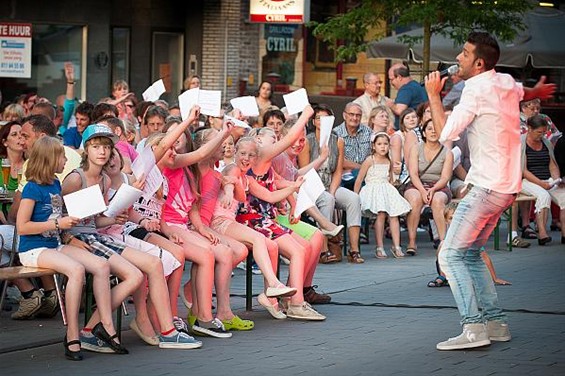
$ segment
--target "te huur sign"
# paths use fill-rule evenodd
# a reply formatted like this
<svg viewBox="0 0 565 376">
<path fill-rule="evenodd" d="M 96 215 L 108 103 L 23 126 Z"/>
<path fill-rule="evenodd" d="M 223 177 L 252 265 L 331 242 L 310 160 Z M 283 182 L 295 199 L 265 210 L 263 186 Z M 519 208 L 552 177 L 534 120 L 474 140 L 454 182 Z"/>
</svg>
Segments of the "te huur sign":
<svg viewBox="0 0 565 376">
<path fill-rule="evenodd" d="M 310 0 L 250 0 L 250 22 L 261 23 L 272 23 L 303 24 L 308 22 L 310 17 Z"/>
</svg>

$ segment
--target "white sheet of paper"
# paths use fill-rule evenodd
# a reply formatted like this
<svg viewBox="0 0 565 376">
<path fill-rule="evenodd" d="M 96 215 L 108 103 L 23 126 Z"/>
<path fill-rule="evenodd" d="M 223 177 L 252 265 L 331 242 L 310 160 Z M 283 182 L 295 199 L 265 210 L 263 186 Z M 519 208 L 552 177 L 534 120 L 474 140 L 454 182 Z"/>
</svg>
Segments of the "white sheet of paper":
<svg viewBox="0 0 565 376">
<path fill-rule="evenodd" d="M 161 95 L 166 91 L 163 80 L 161 79 L 157 81 L 156 81 L 148 88 L 144 91 L 142 95 L 145 101 L 154 101 L 158 100 Z"/>
<path fill-rule="evenodd" d="M 69 216 L 75 217 L 81 219 L 104 212 L 107 208 L 99 185 L 97 184 L 87 188 L 62 196 Z"/>
<path fill-rule="evenodd" d="M 320 116 L 320 147 L 322 147 L 328 145 L 330 137 L 330 135 L 332 131 L 335 119 L 335 117 L 333 116 Z"/>
<path fill-rule="evenodd" d="M 198 102 L 199 93 L 200 89 L 199 88 L 196 88 L 185 91 L 178 97 L 179 106 L 181 111 L 181 116 L 183 120 L 187 119 L 193 106 L 197 104 Z"/>
<path fill-rule="evenodd" d="M 146 177 L 146 180 L 151 171 L 156 165 L 155 157 L 151 146 L 146 146 L 131 165 L 132 171 L 136 179 L 140 179 L 142 175 Z"/>
<path fill-rule="evenodd" d="M 231 99 L 230 102 L 234 109 L 239 109 L 243 116 L 259 116 L 259 111 L 255 97 L 251 96 L 242 96 L 244 97 L 239 97 Z"/>
<path fill-rule="evenodd" d="M 107 209 L 104 213 L 105 216 L 110 217 L 114 217 L 130 207 L 143 195 L 142 191 L 134 187 L 127 184 L 122 184 L 114 196 Z"/>
<path fill-rule="evenodd" d="M 225 115 L 224 117 L 224 121 L 232 121 L 235 126 L 245 128 L 251 128 L 248 124 L 231 116 Z"/>
<path fill-rule="evenodd" d="M 302 88 L 288 94 L 282 95 L 289 115 L 296 114 L 304 110 L 304 109 L 309 103 L 307 94 L 306 89 Z"/>
<path fill-rule="evenodd" d="M 314 206 L 316 201 L 321 194 L 325 191 L 324 185 L 315 169 L 310 169 L 304 176 L 304 182 L 301 186 L 298 193 L 296 200 L 296 204 L 294 212 L 294 216 L 295 218 L 299 217 L 304 211 Z"/>
<path fill-rule="evenodd" d="M 143 193 L 145 197 L 150 197 L 154 195 L 162 184 L 164 179 L 162 174 L 158 167 L 155 164 L 147 175 L 145 179 L 145 183 Z"/>
<path fill-rule="evenodd" d="M 461 162 L 461 151 L 459 147 L 457 146 L 456 146 L 452 148 L 451 151 L 453 155 L 453 171 Z"/>
<path fill-rule="evenodd" d="M 200 112 L 205 115 L 216 116 L 220 116 L 221 104 L 221 91 L 217 90 L 200 90 L 198 98 L 198 104 L 201 108 Z"/>
</svg>

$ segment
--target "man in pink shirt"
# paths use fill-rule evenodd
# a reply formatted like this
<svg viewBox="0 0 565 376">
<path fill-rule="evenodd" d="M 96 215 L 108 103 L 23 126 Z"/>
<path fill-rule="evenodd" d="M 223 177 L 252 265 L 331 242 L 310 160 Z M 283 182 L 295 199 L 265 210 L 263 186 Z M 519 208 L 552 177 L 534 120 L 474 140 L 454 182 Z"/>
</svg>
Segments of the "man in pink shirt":
<svg viewBox="0 0 565 376">
<path fill-rule="evenodd" d="M 426 77 L 426 86 L 436 132 L 440 134 L 440 142 L 454 141 L 463 130 L 467 129 L 471 166 L 465 180 L 470 189 L 457 208 L 439 254 L 440 265 L 447 277 L 461 316 L 463 334 L 437 344 L 437 350 L 456 350 L 490 345 L 492 341 L 509 341 L 511 337 L 505 314 L 499 306 L 494 283 L 480 255 L 480 248 L 485 245 L 502 212 L 512 204 L 521 188 L 522 174 L 520 152 L 520 101 L 536 97 L 544 99 L 550 97 L 555 90 L 555 84 L 544 84 L 545 76 L 532 89 L 524 88 L 508 75 L 495 72 L 494 68 L 500 56 L 500 51 L 497 41 L 487 33 L 472 31 L 457 58 L 459 69 L 457 75 L 466 81 L 460 101 L 448 118 L 445 114 L 440 97 L 440 91 L 447 78 L 441 79 L 439 72 L 434 72 Z"/>
</svg>

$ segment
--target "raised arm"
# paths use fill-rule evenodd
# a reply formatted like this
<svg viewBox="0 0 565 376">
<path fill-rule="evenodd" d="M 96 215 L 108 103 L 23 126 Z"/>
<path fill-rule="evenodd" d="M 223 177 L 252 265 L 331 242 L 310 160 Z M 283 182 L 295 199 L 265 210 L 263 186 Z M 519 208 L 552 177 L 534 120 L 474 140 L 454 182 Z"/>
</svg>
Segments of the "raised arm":
<svg viewBox="0 0 565 376">
<path fill-rule="evenodd" d="M 533 88 L 522 87 L 524 91 L 524 96 L 523 100 L 525 101 L 530 100 L 536 98 L 542 99 L 547 99 L 551 98 L 556 90 L 556 85 L 552 83 L 548 84 L 545 83 L 546 79 L 546 76 L 541 76 L 540 80 L 536 84 Z"/>
<path fill-rule="evenodd" d="M 296 123 L 292 126 L 287 135 L 270 147 L 261 149 L 260 158 L 257 163 L 263 163 L 271 160 L 275 157 L 283 152 L 295 142 L 304 132 L 304 128 L 314 112 L 311 106 L 309 105 L 304 108 L 302 113 Z"/>
<path fill-rule="evenodd" d="M 222 130 L 218 132 L 214 138 L 197 149 L 191 152 L 177 155 L 173 164 L 173 168 L 179 168 L 188 166 L 201 161 L 209 157 L 217 148 L 221 147 L 222 142 L 229 136 L 232 128 L 233 128 L 233 123 L 224 121 L 224 124 Z"/>
<path fill-rule="evenodd" d="M 183 121 L 177 126 L 173 128 L 173 129 L 166 133 L 165 137 L 153 148 L 154 157 L 157 162 L 163 157 L 168 149 L 173 146 L 176 141 L 182 134 L 191 123 L 199 116 L 200 112 L 200 107 L 196 105 L 193 106 L 187 119 Z"/>
</svg>

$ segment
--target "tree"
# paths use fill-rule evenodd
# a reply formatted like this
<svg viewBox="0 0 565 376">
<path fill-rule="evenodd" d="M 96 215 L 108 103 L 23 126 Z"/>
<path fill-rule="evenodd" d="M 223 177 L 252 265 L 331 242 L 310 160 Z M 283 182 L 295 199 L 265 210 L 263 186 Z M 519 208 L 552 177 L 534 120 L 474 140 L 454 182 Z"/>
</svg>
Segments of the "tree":
<svg viewBox="0 0 565 376">
<path fill-rule="evenodd" d="M 458 44 L 463 44 L 471 30 L 482 30 L 492 33 L 501 41 L 511 41 L 519 31 L 525 28 L 522 15 L 533 7 L 532 0 L 393 0 L 358 0 L 353 8 L 345 13 L 336 15 L 324 22 L 310 22 L 315 36 L 336 46 L 336 61 L 343 61 L 355 57 L 357 53 L 365 51 L 369 41 L 368 34 L 377 30 L 384 30 L 380 34 L 376 34 L 370 39 L 379 40 L 400 25 L 404 27 L 418 24 L 424 27 L 423 37 L 405 38 L 404 43 L 411 45 L 423 38 L 423 71 L 428 73 L 430 60 L 430 42 L 432 34 L 441 34 L 451 39 Z"/>
</svg>

